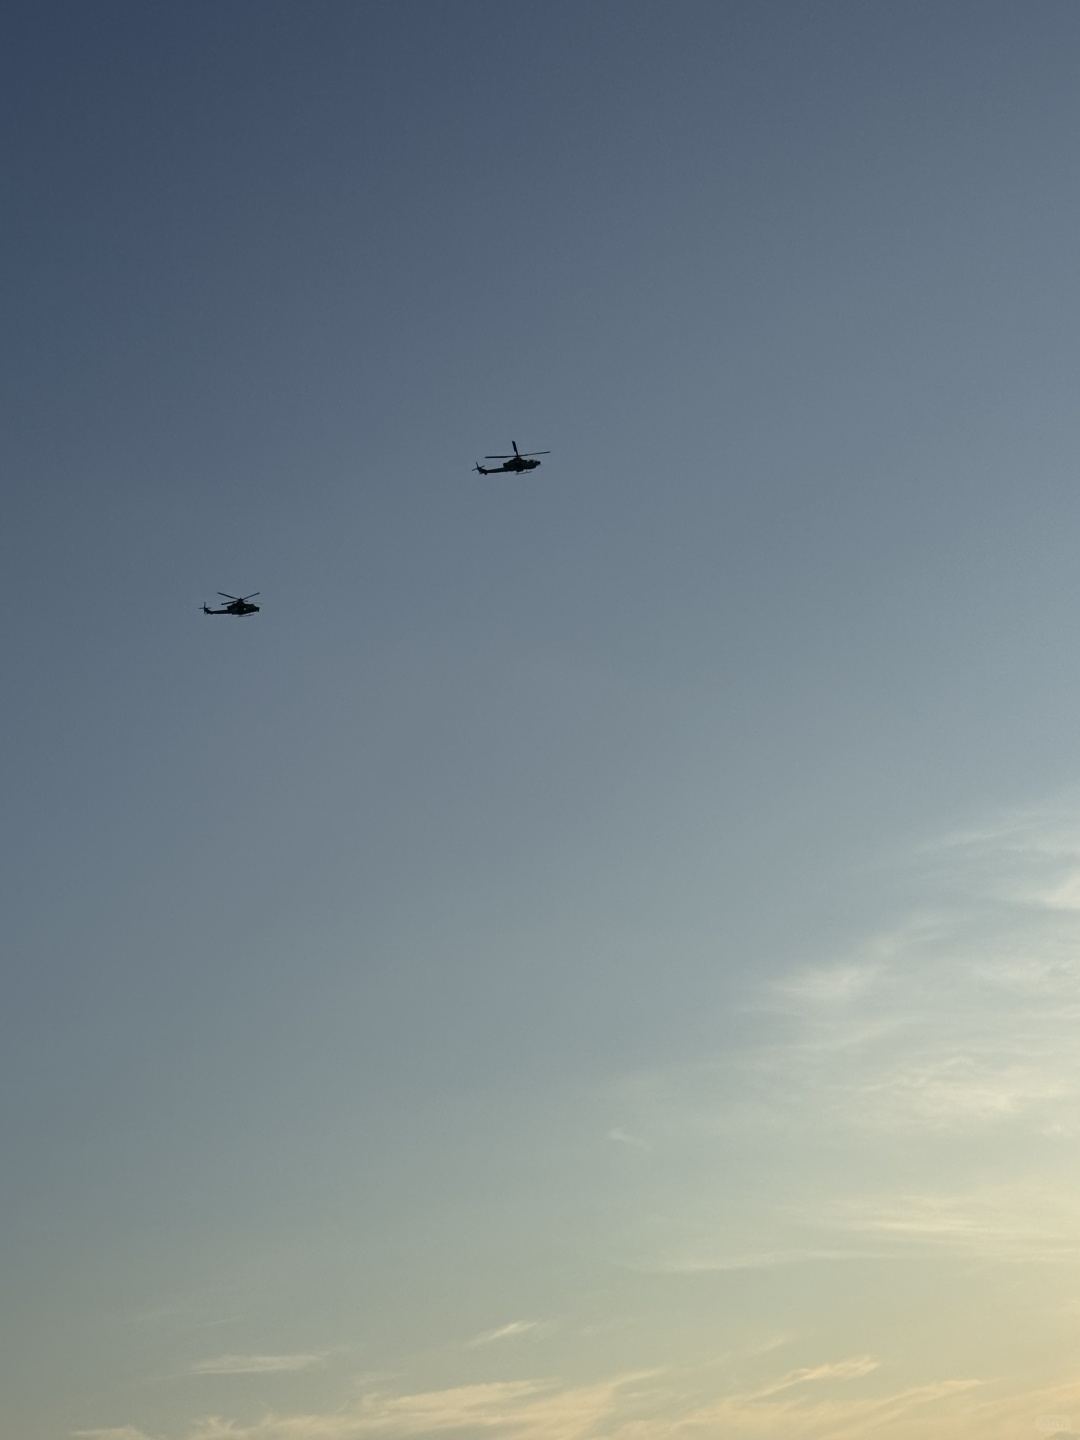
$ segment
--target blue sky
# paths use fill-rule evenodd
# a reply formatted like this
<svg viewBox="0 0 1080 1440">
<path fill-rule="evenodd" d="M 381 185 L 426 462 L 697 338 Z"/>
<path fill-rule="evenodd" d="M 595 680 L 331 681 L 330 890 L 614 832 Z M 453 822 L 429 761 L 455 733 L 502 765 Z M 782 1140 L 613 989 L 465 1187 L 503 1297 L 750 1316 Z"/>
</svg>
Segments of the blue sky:
<svg viewBox="0 0 1080 1440">
<path fill-rule="evenodd" d="M 3 488 L 4 754 L 0 1429 L 26 1440 L 331 1440 L 444 1435 L 514 1440 L 831 1440 L 870 1434 L 950 1440 L 1080 1428 L 1075 1389 L 1080 858 L 1076 411 L 1080 15 L 1071 3 L 556 3 L 260 4 L 9 6 L 3 48 L 5 484 Z M 477 477 L 471 465 L 511 442 L 552 453 L 530 477 Z M 260 592 L 261 614 L 240 622 L 200 614 L 215 591 Z"/>
</svg>

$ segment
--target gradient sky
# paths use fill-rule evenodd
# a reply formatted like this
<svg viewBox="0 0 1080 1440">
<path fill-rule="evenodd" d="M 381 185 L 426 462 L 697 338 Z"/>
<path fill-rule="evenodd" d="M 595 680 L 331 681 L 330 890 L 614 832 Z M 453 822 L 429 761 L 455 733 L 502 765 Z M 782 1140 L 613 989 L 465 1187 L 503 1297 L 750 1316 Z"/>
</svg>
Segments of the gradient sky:
<svg viewBox="0 0 1080 1440">
<path fill-rule="evenodd" d="M 438 0 L 23 1 L 6 6 L 0 55 L 4 302 L 2 1042 L 0 1046 L 0 1434 L 21 1440 L 992 1440 L 1080 1430 L 1080 9 L 1074 0 Z M 552 453 L 534 475 L 478 477 L 470 466 L 511 442 Z M 208 620 L 198 609 L 219 590 L 262 593 L 258 617 Z"/>
</svg>

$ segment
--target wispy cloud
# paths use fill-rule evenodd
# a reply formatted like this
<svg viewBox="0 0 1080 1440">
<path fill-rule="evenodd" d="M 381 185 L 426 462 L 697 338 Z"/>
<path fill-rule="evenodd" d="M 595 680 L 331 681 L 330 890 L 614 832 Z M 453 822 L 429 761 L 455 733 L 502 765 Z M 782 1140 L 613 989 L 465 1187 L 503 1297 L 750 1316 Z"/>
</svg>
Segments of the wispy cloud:
<svg viewBox="0 0 1080 1440">
<path fill-rule="evenodd" d="M 328 1413 L 285 1416 L 270 1415 L 248 1426 L 215 1416 L 197 1423 L 186 1440 L 359 1440 L 446 1435 L 455 1432 L 489 1436 L 497 1440 L 586 1440 L 620 1413 L 620 1390 L 625 1391 L 640 1377 L 624 1376 L 597 1384 L 566 1388 L 550 1381 L 495 1382 L 405 1395 L 373 1394 L 345 1410 Z"/>
<path fill-rule="evenodd" d="M 1027 811 L 927 844 L 898 867 L 890 886 L 911 896 L 906 911 L 835 956 L 766 980 L 745 1005 L 740 1039 L 710 1058 L 628 1078 L 616 1092 L 632 1133 L 653 1135 L 673 1178 L 668 1198 L 649 1197 L 653 1218 L 633 1242 L 645 1263 L 670 1268 L 757 1266 L 848 1254 L 893 1254 L 902 1248 L 1003 1256 L 1073 1252 L 1080 1216 L 1052 1197 L 1080 1192 L 1080 1161 L 1065 1142 L 1080 1134 L 1080 806 Z M 1016 1156 L 1023 1150 L 1026 1186 L 1013 1184 Z M 980 1182 L 958 1181 L 965 1153 Z"/>
<path fill-rule="evenodd" d="M 296 1372 L 320 1368 L 326 1363 L 324 1355 L 302 1353 L 269 1355 L 251 1354 L 228 1354 L 196 1362 L 189 1372 L 196 1375 L 242 1375 Z"/>
<path fill-rule="evenodd" d="M 642 1440 L 705 1440 L 722 1435 L 727 1440 L 757 1440 L 786 1440 L 794 1434 L 801 1440 L 860 1440 L 876 1434 L 919 1436 L 921 1440 L 958 1440 L 962 1434 L 973 1436 L 978 1432 L 961 1429 L 962 1419 L 954 1402 L 969 1396 L 979 1383 L 969 1379 L 949 1380 L 882 1393 L 849 1396 L 837 1391 L 831 1382 L 861 1378 L 861 1372 L 850 1376 L 821 1374 L 823 1395 L 805 1381 L 794 1380 L 755 1391 L 731 1393 L 712 1403 L 700 1406 L 669 1426 L 662 1423 L 642 1434 Z"/>
<path fill-rule="evenodd" d="M 476 1336 L 468 1342 L 470 1347 L 482 1347 L 506 1339 L 514 1338 L 527 1334 L 535 1334 L 549 1331 L 551 1327 L 536 1321 L 514 1321 L 500 1327 L 482 1333 Z"/>
<path fill-rule="evenodd" d="M 1080 1201 L 1071 1196 L 1020 1184 L 1011 1187 L 953 1192 L 902 1194 L 838 1202 L 820 1216 L 820 1224 L 849 1230 L 861 1236 L 874 1235 L 903 1244 L 914 1242 L 924 1249 L 951 1250 L 1003 1261 L 1030 1260 L 1045 1261 L 1080 1258 Z"/>
<path fill-rule="evenodd" d="M 616 1127 L 608 1131 L 607 1138 L 614 1142 L 647 1151 L 652 1148 L 647 1140 L 620 1127 Z"/>
<path fill-rule="evenodd" d="M 101 1428 L 76 1430 L 70 1433 L 78 1440 L 154 1440 L 154 1437 L 147 1435 L 144 1431 L 128 1426 L 116 1428 Z"/>
<path fill-rule="evenodd" d="M 788 1373 L 761 1393 L 766 1394 L 776 1394 L 791 1387 L 826 1380 L 845 1380 L 861 1378 L 879 1368 L 880 1362 L 872 1356 L 863 1355 L 839 1361 L 795 1370 Z"/>
<path fill-rule="evenodd" d="M 790 1440 L 859 1440 L 879 1434 L 924 1440 L 977 1440 L 1000 1433 L 987 1425 L 987 1406 L 978 1400 L 979 1385 L 971 1379 L 948 1379 L 899 1389 L 882 1384 L 879 1363 L 865 1354 L 787 1371 L 768 1383 L 752 1387 L 728 1386 L 722 1393 L 702 1398 L 699 1377 L 681 1377 L 652 1370 L 569 1387 L 552 1381 L 497 1382 L 401 1395 L 377 1394 L 344 1409 L 321 1413 L 266 1416 L 251 1424 L 213 1416 L 194 1423 L 184 1440 L 392 1440 L 460 1434 L 499 1440 L 712 1440 Z M 1051 1404 L 1061 1410 L 1069 1397 L 1063 1390 L 1032 1397 L 1037 1413 L 1047 1413 Z M 137 1432 L 86 1432 L 110 1440 L 146 1440 Z M 1010 1411 L 1020 1413 L 1020 1403 L 1015 1398 Z"/>
</svg>

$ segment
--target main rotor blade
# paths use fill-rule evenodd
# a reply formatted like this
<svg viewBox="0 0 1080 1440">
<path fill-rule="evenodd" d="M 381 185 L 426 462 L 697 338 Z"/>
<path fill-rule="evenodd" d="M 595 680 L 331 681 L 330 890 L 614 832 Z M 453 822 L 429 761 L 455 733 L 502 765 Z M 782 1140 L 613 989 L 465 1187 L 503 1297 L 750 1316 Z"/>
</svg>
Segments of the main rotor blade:
<svg viewBox="0 0 1080 1440">
<path fill-rule="evenodd" d="M 235 600 L 241 598 L 236 596 L 230 595 L 226 592 L 215 592 L 217 593 L 225 598 L 230 598 L 228 599 Z"/>
<path fill-rule="evenodd" d="M 541 455 L 547 455 L 553 452 L 547 451 L 542 452 L 523 452 L 524 457 L 526 458 L 530 456 Z"/>
<path fill-rule="evenodd" d="M 516 441 L 512 441 L 512 447 L 514 451 L 515 455 L 519 455 L 520 453 L 516 444 Z"/>
<path fill-rule="evenodd" d="M 504 459 L 509 459 L 516 458 L 512 455 L 487 455 L 483 458 L 493 459 L 491 458 Z"/>
<path fill-rule="evenodd" d="M 245 601 L 249 600 L 260 594 L 262 592 L 253 592 L 249 595 L 244 597 L 238 597 Z"/>
</svg>

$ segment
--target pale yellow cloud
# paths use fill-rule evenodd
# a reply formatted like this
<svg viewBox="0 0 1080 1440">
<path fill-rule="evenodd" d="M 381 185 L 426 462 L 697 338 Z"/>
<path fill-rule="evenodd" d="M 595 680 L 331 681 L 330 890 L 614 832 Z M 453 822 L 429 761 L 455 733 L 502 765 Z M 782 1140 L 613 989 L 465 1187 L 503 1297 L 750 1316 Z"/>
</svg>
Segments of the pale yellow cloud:
<svg viewBox="0 0 1080 1440">
<path fill-rule="evenodd" d="M 458 1431 L 489 1435 L 494 1440 L 585 1440 L 604 1431 L 599 1428 L 617 1414 L 617 1392 L 634 1377 L 624 1377 L 590 1386 L 563 1388 L 550 1382 L 532 1381 L 487 1383 L 403 1396 L 367 1395 L 356 1405 L 333 1413 L 266 1417 L 253 1425 L 242 1425 L 216 1417 L 203 1420 L 190 1432 L 189 1440 L 397 1440 L 401 1437 L 434 1437 Z"/>
<path fill-rule="evenodd" d="M 786 1372 L 771 1382 L 703 1399 L 697 1386 L 683 1392 L 672 1377 L 648 1372 L 572 1387 L 537 1381 L 489 1383 L 400 1396 L 376 1395 L 344 1410 L 287 1416 L 269 1415 L 251 1425 L 216 1417 L 199 1421 L 184 1440 L 425 1440 L 460 1433 L 492 1440 L 864 1440 L 998 1440 L 1028 1407 L 1032 1416 L 1062 1413 L 1080 1386 L 995 1402 L 979 1400 L 977 1382 L 967 1379 L 946 1380 L 894 1389 L 863 1385 L 869 1379 L 880 1380 L 877 1361 L 867 1355 Z M 148 1440 L 137 1431 L 89 1432 L 97 1440 Z"/>
<path fill-rule="evenodd" d="M 912 1387 L 884 1395 L 819 1397 L 813 1394 L 783 1393 L 778 1396 L 774 1390 L 726 1396 L 712 1404 L 702 1406 L 671 1424 L 664 1422 L 650 1430 L 618 1432 L 618 1440 L 732 1440 L 858 1440 L 873 1435 L 898 1440 L 961 1440 L 955 1429 L 957 1416 L 948 1403 L 973 1391 L 977 1381 L 957 1380 Z"/>
</svg>

